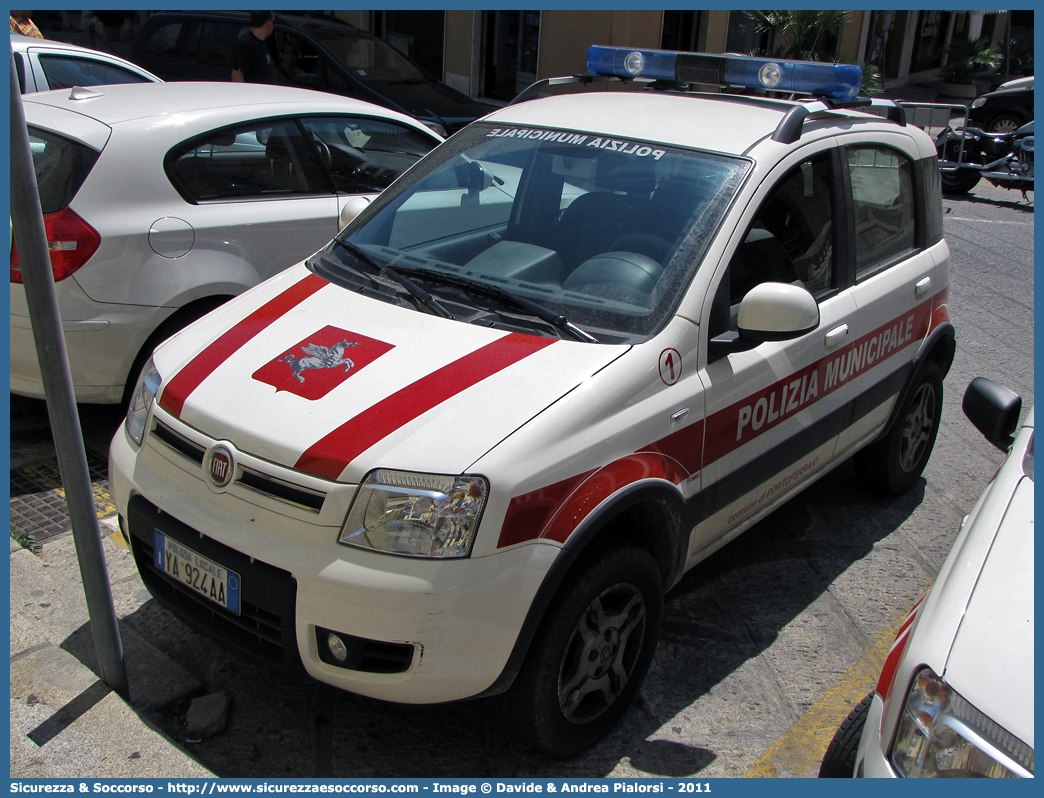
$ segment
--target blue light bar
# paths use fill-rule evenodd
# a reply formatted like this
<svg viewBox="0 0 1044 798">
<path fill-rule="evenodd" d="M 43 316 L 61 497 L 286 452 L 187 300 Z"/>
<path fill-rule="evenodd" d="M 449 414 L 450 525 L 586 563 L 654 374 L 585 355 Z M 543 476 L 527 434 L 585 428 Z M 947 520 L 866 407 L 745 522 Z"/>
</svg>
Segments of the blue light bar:
<svg viewBox="0 0 1044 798">
<path fill-rule="evenodd" d="M 854 65 L 735 56 L 713 55 L 672 51 L 619 48 L 594 45 L 589 48 L 587 66 L 589 72 L 609 76 L 725 86 L 732 86 L 811 95 L 846 100 L 858 96 L 862 82 L 861 67 Z"/>
</svg>

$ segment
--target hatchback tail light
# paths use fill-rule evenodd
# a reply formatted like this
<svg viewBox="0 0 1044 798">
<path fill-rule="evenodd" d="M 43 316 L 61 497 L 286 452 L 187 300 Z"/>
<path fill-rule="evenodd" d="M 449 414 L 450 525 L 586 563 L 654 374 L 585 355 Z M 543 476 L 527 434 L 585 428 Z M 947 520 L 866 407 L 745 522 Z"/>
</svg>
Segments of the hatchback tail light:
<svg viewBox="0 0 1044 798">
<path fill-rule="evenodd" d="M 93 228 L 71 209 L 67 208 L 44 216 L 44 223 L 50 257 L 55 281 L 60 281 L 68 277 L 80 268 L 94 255 L 101 243 L 101 237 Z M 12 245 L 10 281 L 19 284 L 23 282 L 16 245 Z"/>
</svg>

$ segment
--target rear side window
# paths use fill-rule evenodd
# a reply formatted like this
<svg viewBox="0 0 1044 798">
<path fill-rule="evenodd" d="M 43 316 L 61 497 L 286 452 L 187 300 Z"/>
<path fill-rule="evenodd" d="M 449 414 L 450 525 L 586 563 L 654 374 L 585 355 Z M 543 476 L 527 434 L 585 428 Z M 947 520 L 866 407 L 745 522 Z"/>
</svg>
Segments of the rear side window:
<svg viewBox="0 0 1044 798">
<path fill-rule="evenodd" d="M 248 29 L 237 24 L 229 24 L 218 22 L 203 22 L 198 24 L 191 51 L 192 60 L 202 65 L 227 69 L 231 72 L 231 55 L 237 38 L 243 33 L 248 33 Z"/>
<path fill-rule="evenodd" d="M 216 131 L 187 143 L 174 151 L 168 162 L 168 173 L 176 188 L 191 202 L 266 199 L 279 199 L 290 196 L 323 193 L 332 193 L 328 178 L 319 167 L 313 148 L 308 142 L 299 126 L 292 120 L 266 120 L 239 127 Z"/>
<path fill-rule="evenodd" d="M 119 66 L 93 61 L 86 59 L 62 56 L 40 55 L 39 60 L 50 89 L 63 89 L 79 86 L 105 85 L 148 82 L 145 78 L 136 73 Z"/>
<path fill-rule="evenodd" d="M 864 278 L 886 266 L 898 256 L 916 247 L 916 208 L 912 161 L 896 151 L 883 147 L 869 146 L 848 148 L 848 163 L 855 216 L 855 233 L 857 280 Z"/>
<path fill-rule="evenodd" d="M 173 58 L 178 56 L 178 41 L 183 25 L 179 21 L 161 26 L 147 39 L 142 48 L 146 54 Z"/>
<path fill-rule="evenodd" d="M 54 213 L 67 207 L 86 179 L 98 157 L 98 152 L 84 145 L 54 134 L 29 126 L 28 131 L 31 151 L 38 184 L 43 214 Z"/>
</svg>

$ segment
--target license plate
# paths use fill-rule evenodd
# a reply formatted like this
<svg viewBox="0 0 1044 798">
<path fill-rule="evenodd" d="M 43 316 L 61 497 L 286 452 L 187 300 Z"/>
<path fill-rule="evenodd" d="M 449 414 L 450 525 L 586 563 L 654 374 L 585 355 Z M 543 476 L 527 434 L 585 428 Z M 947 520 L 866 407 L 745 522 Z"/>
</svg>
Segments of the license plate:
<svg viewBox="0 0 1044 798">
<path fill-rule="evenodd" d="M 225 568 L 174 540 L 158 530 L 154 530 L 155 542 L 155 565 L 167 575 L 192 591 L 210 600 L 236 615 L 240 615 L 240 594 L 241 582 L 238 574 Z"/>
</svg>

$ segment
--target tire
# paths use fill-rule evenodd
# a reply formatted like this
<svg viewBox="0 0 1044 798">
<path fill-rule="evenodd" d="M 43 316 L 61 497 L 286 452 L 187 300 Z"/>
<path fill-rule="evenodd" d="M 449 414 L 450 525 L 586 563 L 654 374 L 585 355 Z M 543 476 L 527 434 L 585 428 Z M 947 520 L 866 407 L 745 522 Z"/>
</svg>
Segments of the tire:
<svg viewBox="0 0 1044 798">
<path fill-rule="evenodd" d="M 980 182 L 981 176 L 980 172 L 972 169 L 959 169 L 955 172 L 941 172 L 941 181 L 943 194 L 964 194 L 968 192 Z"/>
<path fill-rule="evenodd" d="M 824 755 L 818 775 L 819 778 L 849 778 L 853 777 L 858 747 L 874 693 L 871 693 L 852 709 L 835 733 Z"/>
<path fill-rule="evenodd" d="M 856 454 L 854 458 L 857 474 L 867 487 L 883 493 L 897 495 L 910 490 L 920 477 L 929 459 L 937 436 L 941 418 L 943 401 L 942 373 L 938 364 L 928 361 L 918 372 L 914 386 L 905 399 L 905 405 L 886 434 Z"/>
<path fill-rule="evenodd" d="M 987 129 L 989 132 L 1000 133 L 1011 133 L 1015 131 L 1024 124 L 1021 117 L 1015 114 L 1003 113 L 992 118 Z"/>
<path fill-rule="evenodd" d="M 616 544 L 596 550 L 580 561 L 556 595 L 530 647 L 522 669 L 509 691 L 501 699 L 501 717 L 513 740 L 534 751 L 557 757 L 579 754 L 610 732 L 623 717 L 638 691 L 652 659 L 658 639 L 663 608 L 663 585 L 660 571 L 649 553 L 633 544 Z"/>
</svg>

